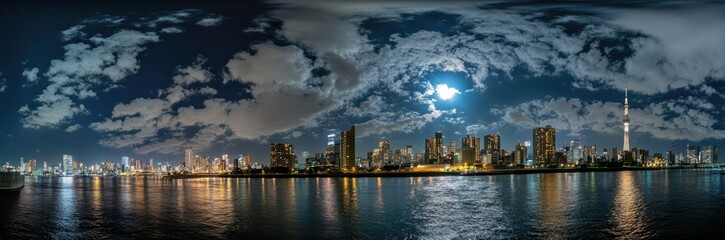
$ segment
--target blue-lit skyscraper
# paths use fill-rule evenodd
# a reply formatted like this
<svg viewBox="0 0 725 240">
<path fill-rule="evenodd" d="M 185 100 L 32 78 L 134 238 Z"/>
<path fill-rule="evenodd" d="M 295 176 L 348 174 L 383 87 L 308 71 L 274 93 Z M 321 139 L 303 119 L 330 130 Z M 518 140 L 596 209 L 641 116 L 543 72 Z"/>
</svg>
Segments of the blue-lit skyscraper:
<svg viewBox="0 0 725 240">
<path fill-rule="evenodd" d="M 71 155 L 63 155 L 62 158 L 62 174 L 65 176 L 73 176 L 73 169 L 72 167 L 73 159 Z"/>
</svg>

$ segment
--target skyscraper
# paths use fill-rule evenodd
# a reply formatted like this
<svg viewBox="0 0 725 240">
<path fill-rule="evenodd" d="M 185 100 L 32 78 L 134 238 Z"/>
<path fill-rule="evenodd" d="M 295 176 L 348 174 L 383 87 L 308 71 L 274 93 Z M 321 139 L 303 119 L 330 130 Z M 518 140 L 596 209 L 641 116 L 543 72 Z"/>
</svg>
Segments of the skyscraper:
<svg viewBox="0 0 725 240">
<path fill-rule="evenodd" d="M 442 130 L 435 133 L 435 138 L 427 138 L 425 141 L 425 154 L 424 158 L 426 163 L 439 163 L 442 159 L 441 160 L 442 154 Z"/>
<path fill-rule="evenodd" d="M 71 176 L 73 175 L 73 171 L 72 167 L 73 159 L 71 155 L 63 155 L 62 158 L 62 171 L 64 176 Z"/>
<path fill-rule="evenodd" d="M 624 117 L 623 121 L 624 127 L 624 134 L 623 147 L 622 151 L 628 151 L 630 150 L 629 137 L 629 128 L 630 120 L 628 112 L 628 103 L 627 94 L 627 90 L 625 87 L 625 91 L 624 112 Z"/>
<path fill-rule="evenodd" d="M 515 149 L 516 149 L 513 154 L 513 160 L 514 164 L 519 165 L 525 165 L 526 163 L 526 157 L 528 153 L 526 144 L 523 142 L 521 142 L 516 145 Z"/>
<path fill-rule="evenodd" d="M 570 150 L 568 158 L 569 163 L 578 163 L 580 159 L 581 161 L 582 155 L 582 149 L 579 139 L 574 140 L 570 141 Z"/>
<path fill-rule="evenodd" d="M 346 131 L 340 131 L 340 163 L 339 167 L 342 169 L 352 169 L 355 165 L 355 126 L 353 125 L 350 130 Z"/>
<path fill-rule="evenodd" d="M 294 148 L 292 144 L 270 143 L 270 165 L 274 167 L 286 167 L 291 169 L 295 168 L 297 162 L 297 158 L 294 152 Z"/>
<path fill-rule="evenodd" d="M 479 156 L 480 148 L 480 139 L 477 137 L 472 137 L 468 135 L 466 137 L 462 138 L 461 143 L 462 141 L 462 149 L 465 148 L 472 149 L 474 155 L 474 159 L 473 159 L 475 163 L 480 163 L 480 154 Z"/>
<path fill-rule="evenodd" d="M 717 146 L 715 145 L 709 145 L 701 148 L 700 155 L 701 163 L 706 164 L 718 163 Z"/>
<path fill-rule="evenodd" d="M 244 154 L 242 157 L 241 162 L 242 160 L 242 168 L 246 170 L 251 169 L 251 155 L 247 154 Z"/>
<path fill-rule="evenodd" d="M 550 124 L 545 127 L 535 128 L 533 132 L 533 139 L 534 143 L 533 152 L 534 161 L 536 165 L 543 166 L 547 165 L 553 162 L 555 151 L 555 145 L 556 131 Z"/>
<path fill-rule="evenodd" d="M 195 158 L 195 153 L 193 149 L 192 148 L 189 148 L 185 149 L 185 160 L 186 166 L 190 166 L 193 165 Z"/>
<path fill-rule="evenodd" d="M 127 156 L 123 156 L 122 159 L 122 164 L 121 162 L 122 168 L 121 172 L 127 172 L 130 166 L 128 165 L 130 164 L 129 157 Z"/>
<path fill-rule="evenodd" d="M 485 135 L 484 138 L 484 149 L 483 149 L 486 154 L 490 154 L 492 159 L 492 163 L 497 164 L 501 157 L 500 136 L 496 134 L 491 134 L 489 135 Z"/>
<path fill-rule="evenodd" d="M 392 157 L 392 153 L 390 147 L 390 141 L 386 140 L 382 140 L 384 141 L 379 141 L 378 146 L 379 151 L 380 155 L 379 156 L 383 165 L 389 165 L 391 161 Z"/>
<path fill-rule="evenodd" d="M 488 135 L 484 136 L 484 150 L 487 151 L 500 151 L 500 136 L 496 134 L 490 134 L 492 135 Z"/>
</svg>

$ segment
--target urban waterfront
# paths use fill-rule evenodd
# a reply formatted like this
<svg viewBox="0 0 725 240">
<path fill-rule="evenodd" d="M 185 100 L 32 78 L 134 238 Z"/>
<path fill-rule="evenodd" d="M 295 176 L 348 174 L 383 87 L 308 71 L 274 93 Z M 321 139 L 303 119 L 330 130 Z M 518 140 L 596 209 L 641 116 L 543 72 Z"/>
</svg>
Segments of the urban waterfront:
<svg viewBox="0 0 725 240">
<path fill-rule="evenodd" d="M 328 178 L 273 178 L 263 179 L 241 178 L 209 178 L 166 180 L 156 177 L 26 177 L 26 187 L 20 192 L 1 192 L 0 238 L 7 239 L 50 238 L 58 239 L 77 238 L 95 239 L 100 238 L 180 238 L 203 239 L 228 238 L 344 239 L 420 239 L 483 238 L 490 239 L 531 238 L 546 239 L 619 238 L 624 239 L 713 237 L 725 228 L 725 177 L 715 169 L 672 169 L 666 170 L 476 176 Z"/>
</svg>

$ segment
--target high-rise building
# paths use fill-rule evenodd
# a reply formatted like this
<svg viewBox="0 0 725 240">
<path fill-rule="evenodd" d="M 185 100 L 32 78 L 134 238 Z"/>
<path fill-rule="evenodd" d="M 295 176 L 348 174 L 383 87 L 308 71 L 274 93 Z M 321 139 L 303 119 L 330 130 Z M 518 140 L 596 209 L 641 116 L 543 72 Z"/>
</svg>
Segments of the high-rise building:
<svg viewBox="0 0 725 240">
<path fill-rule="evenodd" d="M 686 147 L 686 158 L 685 163 L 692 164 L 700 163 L 699 162 L 699 152 L 697 147 L 688 145 Z"/>
<path fill-rule="evenodd" d="M 246 170 L 247 170 L 251 169 L 252 165 L 251 160 L 251 155 L 247 154 L 244 154 L 242 157 L 241 162 L 242 160 L 242 168 Z"/>
<path fill-rule="evenodd" d="M 32 159 L 25 163 L 25 167 L 24 171 L 26 172 L 26 175 L 32 174 L 36 172 L 36 163 L 37 163 L 35 159 Z"/>
<path fill-rule="evenodd" d="M 628 103 L 627 94 L 627 90 L 625 87 L 625 91 L 624 112 L 624 116 L 623 120 L 624 130 L 624 134 L 623 147 L 622 151 L 629 151 L 630 149 L 629 136 L 629 128 L 630 120 L 628 112 Z"/>
<path fill-rule="evenodd" d="M 587 163 L 594 163 L 597 157 L 597 150 L 596 145 L 591 145 L 593 146 L 587 146 L 583 147 L 583 160 Z"/>
<path fill-rule="evenodd" d="M 716 145 L 709 145 L 701 148 L 700 155 L 700 159 L 701 163 L 706 164 L 718 163 L 717 147 Z"/>
<path fill-rule="evenodd" d="M 535 164 L 541 166 L 550 165 L 548 164 L 554 163 L 555 147 L 556 131 L 550 124 L 545 127 L 535 128 L 533 132 L 533 139 L 534 143 L 533 150 L 533 155 Z"/>
<path fill-rule="evenodd" d="M 620 153 L 617 147 L 612 147 L 608 153 L 608 157 L 607 155 L 608 161 L 610 161 L 615 162 L 620 161 Z"/>
<path fill-rule="evenodd" d="M 71 155 L 63 155 L 62 158 L 62 165 L 61 170 L 63 175 L 66 176 L 71 176 L 73 175 L 73 171 L 72 166 L 73 159 Z"/>
<path fill-rule="evenodd" d="M 342 169 L 351 169 L 355 167 L 355 150 L 356 152 L 355 143 L 355 126 L 353 125 L 350 130 L 346 131 L 341 131 L 340 134 L 340 145 L 339 143 L 340 148 L 339 153 L 340 151 L 340 163 L 339 167 Z"/>
<path fill-rule="evenodd" d="M 196 154 L 194 150 L 192 148 L 188 148 L 186 149 L 185 150 L 185 160 L 184 162 L 186 163 L 185 166 L 193 166 L 195 161 Z"/>
<path fill-rule="evenodd" d="M 121 163 L 122 167 L 121 171 L 123 172 L 127 172 L 130 166 L 130 158 L 127 156 L 123 156 L 122 159 Z"/>
<path fill-rule="evenodd" d="M 582 158 L 582 149 L 579 138 L 575 140 L 570 141 L 570 151 L 567 157 L 568 157 L 568 162 L 571 163 L 577 164 Z"/>
<path fill-rule="evenodd" d="M 379 141 L 378 145 L 379 153 L 380 151 L 380 156 L 379 156 L 383 165 L 389 165 L 391 162 L 392 157 L 392 153 L 390 147 L 390 141 L 386 140 L 382 140 L 384 141 Z"/>
<path fill-rule="evenodd" d="M 517 165 L 525 165 L 526 163 L 526 157 L 528 153 L 526 144 L 524 142 L 520 142 L 515 146 L 515 150 L 512 155 L 513 155 L 513 163 Z"/>
<path fill-rule="evenodd" d="M 291 169 L 295 168 L 297 162 L 297 158 L 294 152 L 294 148 L 292 144 L 270 143 L 270 165 L 274 167 L 286 167 Z"/>
<path fill-rule="evenodd" d="M 480 139 L 477 137 L 472 137 L 468 135 L 461 140 L 462 144 L 461 149 L 472 149 L 474 157 L 473 161 L 475 162 L 473 163 L 479 163 L 481 162 L 479 153 L 480 151 Z M 464 162 L 466 157 L 465 155 L 462 150 L 462 152 Z"/>
<path fill-rule="evenodd" d="M 490 154 L 493 162 L 493 164 L 498 164 L 500 159 L 501 159 L 501 155 L 500 136 L 496 134 L 491 134 L 489 135 L 485 135 L 484 138 L 484 144 L 483 151 L 488 154 Z"/>
<path fill-rule="evenodd" d="M 325 159 L 326 163 L 331 165 L 335 165 L 339 164 L 340 148 L 340 140 L 336 134 L 329 134 L 327 137 L 327 147 L 325 153 Z"/>
<path fill-rule="evenodd" d="M 488 135 L 484 136 L 484 151 L 491 152 L 497 152 L 501 150 L 500 143 L 500 136 L 496 134 L 490 134 L 492 135 Z"/>
<path fill-rule="evenodd" d="M 424 159 L 426 163 L 438 163 L 442 162 L 443 145 L 442 142 L 442 131 L 437 131 L 434 138 L 427 138 L 425 141 L 425 154 Z"/>
</svg>

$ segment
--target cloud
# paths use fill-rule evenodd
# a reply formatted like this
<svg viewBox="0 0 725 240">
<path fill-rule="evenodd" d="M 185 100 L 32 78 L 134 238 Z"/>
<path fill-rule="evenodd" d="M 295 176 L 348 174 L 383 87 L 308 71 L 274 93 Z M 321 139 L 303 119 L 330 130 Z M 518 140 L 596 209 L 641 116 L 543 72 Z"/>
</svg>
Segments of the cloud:
<svg viewBox="0 0 725 240">
<path fill-rule="evenodd" d="M 174 83 L 181 85 L 189 85 L 197 82 L 202 83 L 209 82 L 213 76 L 211 72 L 203 68 L 202 65 L 204 65 L 207 59 L 200 55 L 198 55 L 193 65 L 182 68 L 177 66 L 177 75 L 173 77 Z"/>
<path fill-rule="evenodd" d="M 130 30 L 121 30 L 107 37 L 93 36 L 88 43 L 71 43 L 64 47 L 66 51 L 63 59 L 52 60 L 49 68 L 44 74 L 50 83 L 35 100 L 38 106 L 23 114 L 22 125 L 35 128 L 46 126 L 57 126 L 63 121 L 71 119 L 74 115 L 85 111 L 84 107 L 73 102 L 71 98 L 82 100 L 91 97 L 96 97 L 96 93 L 93 89 L 97 87 L 107 87 L 138 71 L 140 64 L 137 59 L 137 55 L 143 50 L 146 43 L 159 41 L 158 35 L 152 32 L 141 32 Z M 63 108 L 54 109 L 55 114 L 48 114 L 43 111 L 53 106 L 59 106 Z"/>
<path fill-rule="evenodd" d="M 83 127 L 79 124 L 75 124 L 73 125 L 72 125 L 66 128 L 65 131 L 71 133 L 69 132 L 73 132 Z"/>
<path fill-rule="evenodd" d="M 72 102 L 68 97 L 63 96 L 59 96 L 56 100 L 39 106 L 32 110 L 26 105 L 19 109 L 19 113 L 24 116 L 22 123 L 25 128 L 56 127 L 65 123 L 71 119 L 75 115 L 88 112 L 83 104 L 77 105 Z"/>
<path fill-rule="evenodd" d="M 87 27 L 84 25 L 75 25 L 61 32 L 62 36 L 61 38 L 65 41 L 69 41 L 78 38 L 86 36 L 86 33 L 82 32 L 83 28 Z"/>
<path fill-rule="evenodd" d="M 4 77 L 2 73 L 0 71 L 0 93 L 4 93 L 7 87 L 7 81 Z"/>
<path fill-rule="evenodd" d="M 122 86 L 122 82 L 127 76 L 137 73 L 141 66 L 138 56 L 145 50 L 148 44 L 160 41 L 160 33 L 178 33 L 183 31 L 178 25 L 198 19 L 203 12 L 195 9 L 188 9 L 167 13 L 153 18 L 141 17 L 138 21 L 127 24 L 122 24 L 127 18 L 107 15 L 82 20 L 81 24 L 73 26 L 63 31 L 62 35 L 65 41 L 78 41 L 64 45 L 65 52 L 62 58 L 51 60 L 50 65 L 46 71 L 40 77 L 38 68 L 27 69 L 22 73 L 31 83 L 42 77 L 47 78 L 49 84 L 35 99 L 34 104 L 27 106 L 28 111 L 23 111 L 21 122 L 26 126 L 37 128 L 45 126 L 56 127 L 63 122 L 72 120 L 74 115 L 89 111 L 80 103 L 90 98 L 98 98 L 98 91 L 105 92 Z M 197 64 L 180 70 L 176 80 L 190 84 L 194 82 L 206 82 L 213 76 L 209 71 L 198 68 L 207 60 L 200 58 Z M 110 34 L 90 34 L 88 38 L 82 30 L 87 29 L 102 29 L 106 28 L 121 29 Z M 175 98 L 184 98 L 178 95 L 208 94 L 212 95 L 216 94 L 215 90 L 203 89 L 199 92 L 185 91 L 178 92 Z M 65 107 L 57 110 L 64 113 L 47 114 L 40 111 L 54 105 Z M 163 29 L 155 29 L 162 25 Z M 137 28 L 145 30 L 133 30 Z"/>
<path fill-rule="evenodd" d="M 26 78 L 28 82 L 36 82 L 34 81 L 38 80 L 38 75 L 39 69 L 36 67 L 34 67 L 30 69 L 25 69 L 22 73 L 22 75 Z"/>
<path fill-rule="evenodd" d="M 221 16 L 209 16 L 209 17 L 199 20 L 199 21 L 195 23 L 200 26 L 207 27 L 217 26 L 223 19 L 223 17 Z"/>
<path fill-rule="evenodd" d="M 256 25 L 253 27 L 249 27 L 244 29 L 243 31 L 247 33 L 264 33 L 268 31 L 271 27 L 271 26 L 270 22 L 272 22 L 272 20 L 268 18 L 255 18 L 252 22 Z"/>
<path fill-rule="evenodd" d="M 166 27 L 161 30 L 162 33 L 173 34 L 177 33 L 181 33 L 184 31 L 180 28 L 176 27 Z"/>
</svg>

